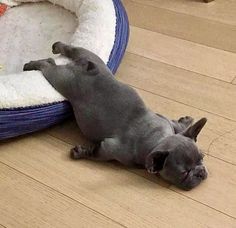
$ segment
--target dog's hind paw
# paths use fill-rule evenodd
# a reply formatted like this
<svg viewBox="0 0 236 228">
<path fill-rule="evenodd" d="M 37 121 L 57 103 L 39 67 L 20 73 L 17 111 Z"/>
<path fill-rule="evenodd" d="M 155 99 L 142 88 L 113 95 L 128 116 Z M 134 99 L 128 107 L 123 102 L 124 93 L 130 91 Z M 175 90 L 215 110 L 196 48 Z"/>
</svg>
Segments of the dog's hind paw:
<svg viewBox="0 0 236 228">
<path fill-rule="evenodd" d="M 184 116 L 186 117 L 182 117 L 177 121 L 182 124 L 183 124 L 187 127 L 192 125 L 194 121 L 194 119 L 193 118 L 189 116 Z"/>
<path fill-rule="evenodd" d="M 60 54 L 61 52 L 60 53 L 60 48 L 61 42 L 55 42 L 52 46 L 52 53 L 55 54 Z"/>
</svg>

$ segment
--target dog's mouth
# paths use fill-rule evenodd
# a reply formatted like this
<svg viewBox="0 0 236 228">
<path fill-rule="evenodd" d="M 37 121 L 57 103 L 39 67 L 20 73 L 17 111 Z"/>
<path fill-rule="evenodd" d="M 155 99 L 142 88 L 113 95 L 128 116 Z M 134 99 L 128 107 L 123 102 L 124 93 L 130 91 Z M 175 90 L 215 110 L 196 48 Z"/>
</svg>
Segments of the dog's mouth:
<svg viewBox="0 0 236 228">
<path fill-rule="evenodd" d="M 185 171 L 182 173 L 183 177 L 181 181 L 181 184 L 185 182 L 188 178 L 191 171 L 192 170 L 187 170 L 189 171 Z"/>
<path fill-rule="evenodd" d="M 207 178 L 207 172 L 205 168 L 203 170 L 203 168 L 199 170 L 193 169 L 192 169 L 182 172 L 182 176 L 181 180 L 178 185 L 181 188 L 185 190 L 190 190 L 198 185 L 204 180 Z"/>
</svg>

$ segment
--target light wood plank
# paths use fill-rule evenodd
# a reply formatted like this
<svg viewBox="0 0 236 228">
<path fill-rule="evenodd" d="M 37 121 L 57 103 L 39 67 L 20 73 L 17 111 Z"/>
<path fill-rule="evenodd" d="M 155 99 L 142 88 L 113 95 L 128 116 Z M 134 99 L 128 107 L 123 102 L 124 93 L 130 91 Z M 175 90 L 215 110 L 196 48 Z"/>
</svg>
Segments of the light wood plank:
<svg viewBox="0 0 236 228">
<path fill-rule="evenodd" d="M 198 189 L 194 189 L 188 192 L 184 192 L 180 190 L 173 186 L 170 188 L 187 196 L 198 200 L 198 201 L 207 203 L 209 205 L 207 202 L 211 202 L 210 206 L 215 207 L 213 208 L 219 209 L 219 204 L 220 206 L 221 210 L 227 213 L 231 211 L 230 215 L 236 218 L 236 197 L 234 196 L 236 193 L 235 188 L 236 190 L 236 177 L 231 173 L 236 171 L 236 167 L 219 160 L 209 157 L 205 159 L 206 166 L 208 167 L 209 175 L 207 183 L 206 182 L 207 187 L 200 192 L 196 190 Z M 224 204 L 222 200 L 224 200 Z M 236 219 L 235 224 L 236 226 Z"/>
<path fill-rule="evenodd" d="M 201 74 L 211 77 L 230 82 L 234 79 L 236 70 L 236 54 L 234 53 L 228 52 L 221 50 L 208 47 L 198 44 L 165 35 L 147 30 L 131 26 L 131 32 L 130 41 L 128 47 L 128 52 L 142 56 L 181 68 Z"/>
<path fill-rule="evenodd" d="M 204 18 L 232 25 L 236 25 L 236 2 L 233 0 L 216 0 L 213 2 L 206 4 L 205 2 L 204 4 L 202 0 L 164 0 L 166 1 L 160 0 L 133 0 L 131 1 L 136 2 L 156 7 L 159 7 L 184 14 L 191 15 L 198 17 Z"/>
<path fill-rule="evenodd" d="M 232 83 L 236 85 L 236 76 Z"/>
<path fill-rule="evenodd" d="M 210 227 L 234 227 L 236 220 L 213 209 L 167 189 L 129 172 L 121 167 L 112 165 L 108 163 L 104 164 L 86 161 L 73 162 L 68 159 L 68 151 L 70 146 L 50 137 L 41 135 L 39 135 L 12 142 L 1 145 L 0 160 L 13 167 L 35 178 L 73 198 L 102 213 L 121 222 L 125 225 L 131 227 L 156 227 L 157 225 L 161 227 L 174 227 L 177 223 L 180 227 L 187 226 L 205 227 L 206 223 Z M 210 193 L 221 199 L 221 204 L 216 208 L 227 210 L 226 212 L 234 215 L 235 211 L 234 204 L 230 204 L 224 200 L 224 196 L 218 194 L 223 188 L 228 190 L 227 194 L 234 196 L 235 189 L 230 186 L 224 172 L 224 163 L 222 163 L 222 169 L 223 175 L 216 175 L 218 167 L 210 167 L 211 172 L 216 174 L 195 190 L 198 191 L 208 191 L 208 185 L 214 184 L 211 178 L 220 179 L 221 185 L 217 186 L 218 190 Z M 231 179 L 234 184 L 236 173 L 234 171 L 235 167 L 232 166 L 232 173 Z M 205 199 L 204 204 L 212 203 Z M 170 207 L 170 205 L 176 205 L 176 207 Z M 226 203 L 228 208 L 224 209 Z M 231 203 L 234 198 L 232 196 Z M 21 149 L 24 145 L 24 150 Z"/>
<path fill-rule="evenodd" d="M 132 0 L 125 0 L 124 3 L 128 13 L 130 22 L 131 25 L 137 27 L 145 29 L 175 37 L 187 40 L 208 46 L 232 52 L 236 52 L 236 27 L 232 25 L 228 25 L 213 21 L 193 16 L 175 12 L 157 7 L 143 5 L 143 4 L 133 2 Z"/>
<path fill-rule="evenodd" d="M 234 164 L 236 164 L 236 141 L 235 143 L 236 135 L 236 127 L 234 130 L 226 132 L 218 137 L 216 137 L 212 144 L 208 146 L 208 154 L 210 154 L 214 156 L 219 157 Z"/>
<path fill-rule="evenodd" d="M 153 61 L 133 54 L 126 54 L 122 65 L 117 74 L 119 79 L 126 83 L 130 84 L 139 88 L 141 88 L 156 94 L 170 98 L 191 106 L 228 118 L 232 120 L 236 120 L 236 99 L 231 99 L 236 96 L 236 86 L 231 84 L 220 81 L 181 69 L 157 61 Z"/>
<path fill-rule="evenodd" d="M 20 227 L 46 227 L 73 227 L 71 228 L 78 227 L 122 227 L 122 226 L 99 214 L 76 202 L 69 198 L 64 196 L 49 188 L 19 173 L 0 162 L 0 178 L 1 182 L 0 187 L 0 219 L 1 223 L 8 228 L 13 227 L 13 228 Z"/>
</svg>

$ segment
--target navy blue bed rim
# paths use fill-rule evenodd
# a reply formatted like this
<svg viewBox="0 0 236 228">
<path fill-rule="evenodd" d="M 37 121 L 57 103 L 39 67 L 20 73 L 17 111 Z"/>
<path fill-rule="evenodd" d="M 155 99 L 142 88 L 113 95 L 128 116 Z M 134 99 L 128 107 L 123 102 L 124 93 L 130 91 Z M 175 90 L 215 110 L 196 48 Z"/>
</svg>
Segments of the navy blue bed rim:
<svg viewBox="0 0 236 228">
<path fill-rule="evenodd" d="M 73 115 L 72 109 L 70 105 L 67 101 L 53 103 L 45 105 L 22 108 L 18 108 L 12 109 L 0 110 L 0 140 L 7 139 L 41 130 L 57 124 Z M 107 65 L 112 72 L 115 73 L 120 64 L 126 49 L 129 37 L 129 24 L 127 14 L 121 0 L 113 0 L 114 5 L 116 13 L 117 20 L 116 25 L 116 33 L 115 42 Z"/>
</svg>

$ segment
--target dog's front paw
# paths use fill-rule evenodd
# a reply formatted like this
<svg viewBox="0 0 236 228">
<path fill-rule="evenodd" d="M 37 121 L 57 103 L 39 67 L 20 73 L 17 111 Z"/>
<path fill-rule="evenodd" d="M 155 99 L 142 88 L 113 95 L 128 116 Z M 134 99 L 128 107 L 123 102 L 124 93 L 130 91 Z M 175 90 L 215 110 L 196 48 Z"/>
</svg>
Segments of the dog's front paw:
<svg viewBox="0 0 236 228">
<path fill-rule="evenodd" d="M 71 159 L 72 159 L 76 160 L 81 158 L 80 150 L 77 146 L 73 148 L 70 150 L 70 155 Z"/>
<path fill-rule="evenodd" d="M 34 68 L 32 62 L 33 61 L 30 62 L 25 64 L 23 68 L 23 71 L 30 71 L 34 70 Z"/>
<path fill-rule="evenodd" d="M 75 160 L 78 160 L 79 159 L 92 157 L 94 153 L 94 146 L 85 147 L 80 145 L 78 146 L 77 146 L 71 149 L 70 153 L 70 157 Z"/>
<path fill-rule="evenodd" d="M 187 127 L 193 124 L 194 120 L 193 118 L 189 116 L 184 116 L 186 117 L 181 117 L 178 121 L 178 122 L 183 124 Z"/>
<path fill-rule="evenodd" d="M 60 46 L 61 42 L 55 42 L 52 46 L 52 53 L 55 54 L 60 54 Z"/>
</svg>

